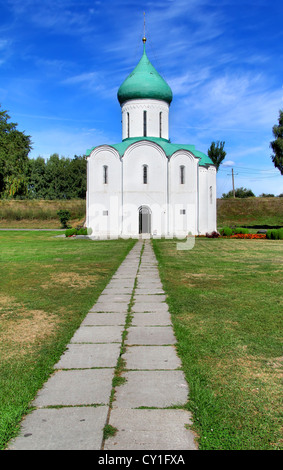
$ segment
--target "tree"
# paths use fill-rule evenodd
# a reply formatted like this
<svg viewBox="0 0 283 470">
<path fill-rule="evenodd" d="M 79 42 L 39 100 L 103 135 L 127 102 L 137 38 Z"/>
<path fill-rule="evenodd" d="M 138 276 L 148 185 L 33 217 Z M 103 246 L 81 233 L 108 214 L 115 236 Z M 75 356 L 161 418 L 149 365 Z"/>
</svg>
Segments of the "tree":
<svg viewBox="0 0 283 470">
<path fill-rule="evenodd" d="M 216 143 L 212 142 L 210 147 L 208 150 L 208 155 L 216 167 L 217 172 L 218 170 L 220 165 L 224 159 L 226 155 L 226 153 L 224 149 L 225 142 L 221 142 L 217 141 Z"/>
<path fill-rule="evenodd" d="M 0 109 L 0 195 L 6 197 L 24 197 L 27 195 L 28 185 L 28 180 L 27 176 L 29 163 L 28 154 L 31 149 L 31 143 L 30 136 L 25 135 L 25 133 L 17 130 L 17 124 L 12 122 L 7 122 L 10 118 L 7 111 Z"/>
<path fill-rule="evenodd" d="M 279 125 L 275 125 L 272 130 L 275 140 L 269 143 L 274 153 L 270 156 L 273 162 L 275 167 L 279 169 L 279 170 L 282 176 L 283 174 L 283 110 L 279 110 Z"/>
<path fill-rule="evenodd" d="M 43 157 L 40 156 L 35 159 L 29 159 L 28 184 L 28 197 L 31 199 L 44 199 L 46 194 L 45 166 L 45 161 Z"/>
<path fill-rule="evenodd" d="M 240 198 L 255 197 L 254 192 L 253 194 L 252 190 L 241 187 L 242 188 L 237 188 L 235 191 L 235 197 Z M 232 190 L 225 194 L 224 192 L 222 195 L 222 199 L 231 198 L 233 197 L 233 192 Z"/>
</svg>

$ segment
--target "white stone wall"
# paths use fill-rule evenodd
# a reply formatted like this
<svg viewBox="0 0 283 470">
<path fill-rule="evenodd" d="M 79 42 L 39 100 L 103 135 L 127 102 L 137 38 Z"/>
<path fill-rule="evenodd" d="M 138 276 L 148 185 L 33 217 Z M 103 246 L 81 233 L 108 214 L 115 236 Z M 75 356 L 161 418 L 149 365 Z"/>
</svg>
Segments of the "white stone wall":
<svg viewBox="0 0 283 470">
<path fill-rule="evenodd" d="M 87 201 L 87 227 L 92 229 L 92 234 L 102 238 L 113 237 L 115 238 L 121 234 L 121 217 L 122 195 L 122 168 L 120 158 L 118 152 L 110 147 L 106 146 L 102 146 L 95 149 L 88 158 Z M 108 167 L 107 176 L 108 178 L 107 183 L 104 183 L 104 166 Z"/>
<path fill-rule="evenodd" d="M 197 183 L 198 161 L 190 152 L 180 150 L 180 151 L 174 153 L 170 159 L 168 167 L 169 189 L 169 229 L 169 233 L 176 237 L 186 236 L 190 231 L 193 235 L 197 234 L 197 213 L 198 209 L 197 204 Z M 181 185 L 181 167 L 183 167 L 183 182 Z"/>
<path fill-rule="evenodd" d="M 216 169 L 213 165 L 208 167 L 199 167 L 199 233 L 204 235 L 208 232 L 211 232 L 217 230 L 216 211 Z"/>
<path fill-rule="evenodd" d="M 216 230 L 216 171 L 214 166 L 205 167 L 199 166 L 198 161 L 190 152 L 181 150 L 174 153 L 169 160 L 159 145 L 148 141 L 140 141 L 131 145 L 121 158 L 116 150 L 108 146 L 102 146 L 95 149 L 88 158 L 87 218 L 87 227 L 92 228 L 93 236 L 103 238 L 115 238 L 119 236 L 130 237 L 139 237 L 139 208 L 143 206 L 147 207 L 151 214 L 151 235 L 155 237 L 174 237 L 181 238 L 191 232 L 193 235 L 202 234 Z M 143 165 L 147 165 L 147 184 L 143 180 Z M 103 166 L 108 166 L 107 183 L 104 182 Z M 180 166 L 184 167 L 184 184 L 180 182 Z"/>
<path fill-rule="evenodd" d="M 123 232 L 130 236 L 134 236 L 138 234 L 139 229 L 138 222 L 139 222 L 138 211 L 141 206 L 145 206 L 149 208 L 151 212 L 151 234 L 162 235 L 166 232 L 167 228 L 166 224 L 167 216 L 166 208 L 167 200 L 167 158 L 163 150 L 157 145 L 151 142 L 144 141 L 133 144 L 129 147 L 122 158 L 123 166 L 123 203 L 124 209 Z M 143 184 L 143 165 L 147 165 L 147 183 Z"/>
<path fill-rule="evenodd" d="M 147 121 L 147 137 L 160 137 L 169 140 L 169 105 L 163 101 L 147 99 L 141 99 L 139 100 L 132 100 L 125 102 L 122 106 L 122 138 L 123 140 L 129 137 L 140 137 L 144 136 L 144 111 L 146 111 Z M 160 135 L 160 112 L 161 114 L 161 137 Z M 129 118 L 129 124 L 127 123 Z"/>
</svg>

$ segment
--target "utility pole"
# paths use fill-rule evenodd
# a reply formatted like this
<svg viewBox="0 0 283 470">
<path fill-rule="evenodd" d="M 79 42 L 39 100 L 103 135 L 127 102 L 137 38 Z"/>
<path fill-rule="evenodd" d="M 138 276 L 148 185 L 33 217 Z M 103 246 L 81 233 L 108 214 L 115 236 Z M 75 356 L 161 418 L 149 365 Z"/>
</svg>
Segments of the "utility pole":
<svg viewBox="0 0 283 470">
<path fill-rule="evenodd" d="M 235 197 L 235 193 L 234 178 L 234 172 L 232 167 L 232 180 L 233 194 L 234 199 Z"/>
<path fill-rule="evenodd" d="M 232 181 L 233 195 L 234 199 L 235 197 L 235 191 L 234 176 L 234 171 L 232 167 Z M 229 176 L 228 173 L 227 175 Z"/>
</svg>

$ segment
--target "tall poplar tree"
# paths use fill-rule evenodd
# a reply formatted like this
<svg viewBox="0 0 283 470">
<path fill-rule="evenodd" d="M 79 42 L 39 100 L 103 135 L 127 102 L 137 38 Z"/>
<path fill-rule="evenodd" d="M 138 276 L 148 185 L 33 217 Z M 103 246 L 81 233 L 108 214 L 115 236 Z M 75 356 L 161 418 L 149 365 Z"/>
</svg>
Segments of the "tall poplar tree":
<svg viewBox="0 0 283 470">
<path fill-rule="evenodd" d="M 279 123 L 278 125 L 274 125 L 272 131 L 275 138 L 275 140 L 270 143 L 270 147 L 271 147 L 274 153 L 270 156 L 273 162 L 275 167 L 279 169 L 279 170 L 282 176 L 283 174 L 283 110 L 279 110 Z"/>
<path fill-rule="evenodd" d="M 208 150 L 208 155 L 216 167 L 217 172 L 218 170 L 220 165 L 224 159 L 226 155 L 226 153 L 224 149 L 225 142 L 218 142 L 220 141 L 216 142 L 218 143 L 212 142 L 210 147 Z"/>
</svg>

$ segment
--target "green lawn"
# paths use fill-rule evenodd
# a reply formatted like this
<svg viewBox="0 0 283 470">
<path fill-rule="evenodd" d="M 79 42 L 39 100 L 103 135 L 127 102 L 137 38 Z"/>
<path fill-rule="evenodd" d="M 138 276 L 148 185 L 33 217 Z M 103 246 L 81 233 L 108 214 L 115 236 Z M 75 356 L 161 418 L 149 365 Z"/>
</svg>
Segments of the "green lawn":
<svg viewBox="0 0 283 470">
<path fill-rule="evenodd" d="M 177 347 L 190 388 L 188 407 L 193 413 L 194 429 L 198 436 L 200 449 L 282 449 L 282 413 L 282 307 L 282 282 L 283 242 L 274 240 L 253 240 L 209 239 L 198 239 L 192 251 L 176 251 L 176 242 L 169 240 L 154 240 L 153 245 L 159 262 L 160 274 L 166 290 L 178 343 Z M 0 449 L 4 448 L 8 441 L 15 433 L 22 416 L 29 411 L 29 404 L 47 379 L 75 331 L 121 262 L 134 244 L 133 240 L 94 241 L 54 238 L 55 232 L 0 232 L 0 316 Z"/>
<path fill-rule="evenodd" d="M 282 449 L 282 315 L 283 307 L 282 290 L 283 242 L 271 240 L 253 240 L 209 239 L 196 239 L 195 249 L 188 251 L 177 251 L 175 241 L 155 240 L 153 244 L 159 263 L 161 278 L 168 296 L 168 302 L 178 343 L 177 347 L 190 389 L 188 408 L 193 412 L 194 428 L 199 437 L 199 447 L 203 450 L 251 450 Z"/>
<path fill-rule="evenodd" d="M 22 416 L 29 411 L 29 404 L 53 370 L 53 365 L 57 362 L 75 331 L 135 242 L 130 240 L 99 241 L 95 242 L 79 239 L 55 238 L 56 232 L 0 232 L 0 360 L 0 449 L 4 448 L 8 441 L 15 433 Z"/>
</svg>

